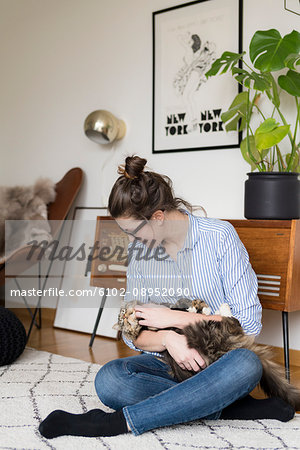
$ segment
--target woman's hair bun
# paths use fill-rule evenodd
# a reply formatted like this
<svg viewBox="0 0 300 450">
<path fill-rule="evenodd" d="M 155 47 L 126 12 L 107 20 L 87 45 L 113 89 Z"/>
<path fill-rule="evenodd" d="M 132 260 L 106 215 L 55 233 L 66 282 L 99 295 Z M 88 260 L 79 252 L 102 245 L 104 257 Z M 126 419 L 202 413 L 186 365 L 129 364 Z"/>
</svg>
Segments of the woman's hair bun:
<svg viewBox="0 0 300 450">
<path fill-rule="evenodd" d="M 127 178 L 131 180 L 139 178 L 140 174 L 142 173 L 147 162 L 147 160 L 138 156 L 127 156 L 125 160 L 125 165 L 122 165 L 118 167 L 118 173 L 125 176 Z"/>
</svg>

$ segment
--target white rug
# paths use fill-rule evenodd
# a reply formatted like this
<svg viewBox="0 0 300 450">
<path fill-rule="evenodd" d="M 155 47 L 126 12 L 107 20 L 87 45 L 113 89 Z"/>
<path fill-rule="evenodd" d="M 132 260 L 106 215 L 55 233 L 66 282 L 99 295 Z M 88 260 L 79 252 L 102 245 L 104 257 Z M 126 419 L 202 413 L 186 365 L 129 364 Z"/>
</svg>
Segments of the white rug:
<svg viewBox="0 0 300 450">
<path fill-rule="evenodd" d="M 300 414 L 287 424 L 272 420 L 240 421 L 199 421 L 177 426 L 161 428 L 136 436 L 129 434 L 107 438 L 86 438 L 65 436 L 49 440 L 42 437 L 38 431 L 38 424 L 54 409 L 62 409 L 75 413 L 85 412 L 90 409 L 100 407 L 107 410 L 99 401 L 94 390 L 94 378 L 100 366 L 95 364 L 85 362 L 27 348 L 18 360 L 10 366 L 0 367 L 0 449 L 51 449 L 66 450 L 70 449 L 143 450 L 164 450 L 227 449 L 239 449 L 243 450 L 254 449 L 300 449 Z"/>
</svg>

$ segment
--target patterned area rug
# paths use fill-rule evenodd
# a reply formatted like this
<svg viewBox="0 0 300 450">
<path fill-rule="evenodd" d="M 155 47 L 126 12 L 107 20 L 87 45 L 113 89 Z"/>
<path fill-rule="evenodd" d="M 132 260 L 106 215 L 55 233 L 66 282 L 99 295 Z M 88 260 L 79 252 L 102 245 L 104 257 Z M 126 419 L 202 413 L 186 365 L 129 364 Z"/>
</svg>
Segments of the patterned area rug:
<svg viewBox="0 0 300 450">
<path fill-rule="evenodd" d="M 20 358 L 13 365 L 0 367 L 0 449 L 50 449 L 67 450 L 71 449 L 142 450 L 164 450 L 227 449 L 300 449 L 300 414 L 287 424 L 272 420 L 240 421 L 197 421 L 182 425 L 162 428 L 136 436 L 130 434 L 107 438 L 86 438 L 65 436 L 49 440 L 42 437 L 38 431 L 38 425 L 53 409 L 62 409 L 75 413 L 85 412 L 90 409 L 99 407 L 112 412 L 100 403 L 94 391 L 94 379 L 100 365 L 26 348 Z"/>
</svg>

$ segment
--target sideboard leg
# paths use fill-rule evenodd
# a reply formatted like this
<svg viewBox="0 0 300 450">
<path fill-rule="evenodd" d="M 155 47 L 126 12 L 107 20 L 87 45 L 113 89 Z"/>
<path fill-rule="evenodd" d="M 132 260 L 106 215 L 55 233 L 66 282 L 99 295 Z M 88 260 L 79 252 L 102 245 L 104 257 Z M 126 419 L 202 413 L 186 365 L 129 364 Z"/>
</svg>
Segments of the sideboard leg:
<svg viewBox="0 0 300 450">
<path fill-rule="evenodd" d="M 96 334 L 100 319 L 105 305 L 108 293 L 108 288 L 105 288 L 104 293 L 104 294 L 102 297 L 100 306 L 98 312 L 91 338 L 90 337 L 89 347 L 92 348 L 93 344 Z"/>
<path fill-rule="evenodd" d="M 289 340 L 288 319 L 288 312 L 284 311 L 282 311 L 282 317 L 283 333 L 284 353 L 285 370 L 286 378 L 289 382 L 290 380 L 290 372 L 289 351 Z"/>
</svg>

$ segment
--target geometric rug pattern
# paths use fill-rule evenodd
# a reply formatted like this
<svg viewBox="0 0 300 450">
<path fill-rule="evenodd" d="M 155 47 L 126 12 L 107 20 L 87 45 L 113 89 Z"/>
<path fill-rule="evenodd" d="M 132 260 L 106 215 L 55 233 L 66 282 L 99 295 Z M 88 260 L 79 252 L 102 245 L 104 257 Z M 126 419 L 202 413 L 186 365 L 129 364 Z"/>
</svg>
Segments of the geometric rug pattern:
<svg viewBox="0 0 300 450">
<path fill-rule="evenodd" d="M 12 365 L 0 367 L 0 449 L 47 449 L 68 450 L 75 449 L 86 450 L 95 449 L 118 450 L 153 450 L 238 449 L 242 450 L 275 449 L 300 449 L 300 415 L 296 415 L 294 419 L 286 424 L 275 420 L 236 421 L 208 421 L 200 420 L 181 425 L 161 428 L 147 432 L 139 436 L 127 434 L 114 437 L 90 438 L 64 436 L 49 440 L 42 437 L 38 431 L 39 422 L 55 409 L 61 409 L 74 413 L 82 413 L 94 408 L 101 408 L 106 411 L 113 411 L 101 404 L 94 390 L 94 378 L 100 367 L 99 365 L 32 349 L 27 347 L 24 352 Z"/>
</svg>

